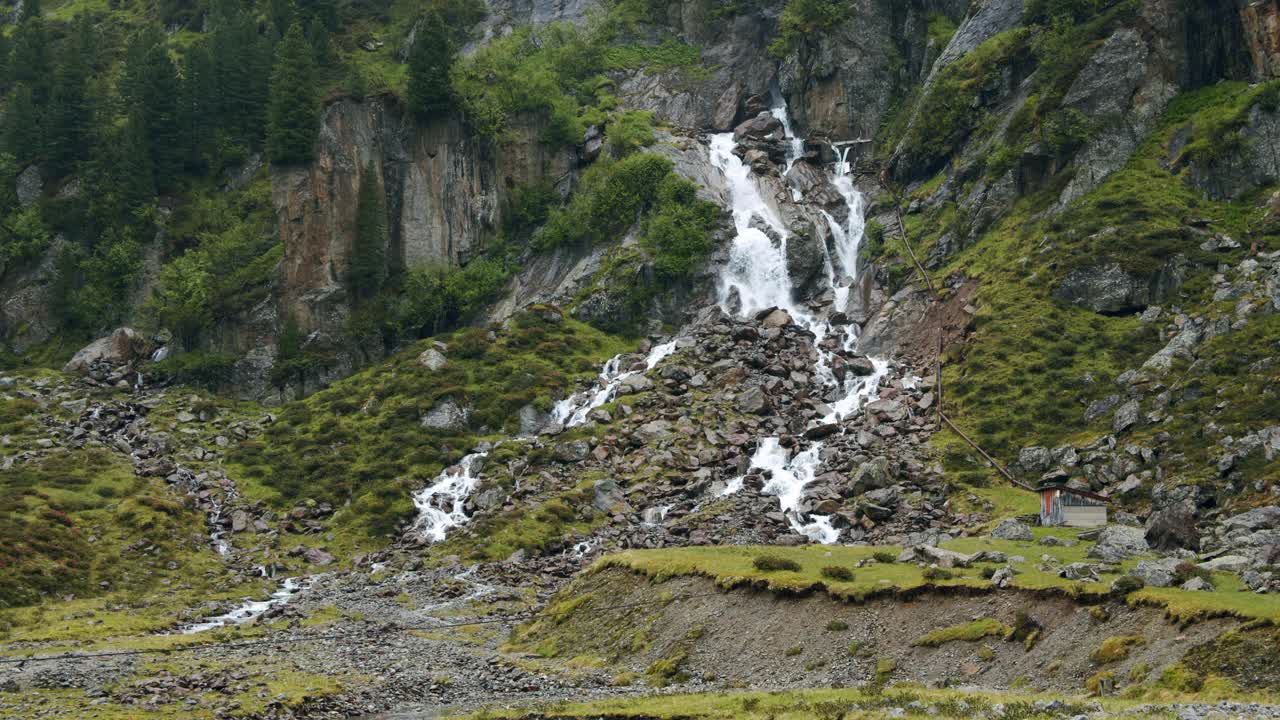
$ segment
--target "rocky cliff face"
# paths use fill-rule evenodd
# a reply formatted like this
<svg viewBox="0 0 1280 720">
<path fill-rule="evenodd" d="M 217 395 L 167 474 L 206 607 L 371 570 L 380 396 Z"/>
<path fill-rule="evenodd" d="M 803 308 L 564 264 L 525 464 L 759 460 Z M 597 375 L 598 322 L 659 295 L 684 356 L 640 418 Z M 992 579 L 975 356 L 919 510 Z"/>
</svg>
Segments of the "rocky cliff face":
<svg viewBox="0 0 1280 720">
<path fill-rule="evenodd" d="M 513 141 L 499 148 L 469 133 L 456 117 L 423 124 L 405 115 L 392 100 L 378 99 L 362 102 L 343 99 L 326 108 L 316 159 L 308 166 L 273 170 L 273 197 L 285 250 L 281 276 L 282 307 L 306 329 L 338 330 L 346 312 L 345 280 L 355 231 L 357 200 L 362 182 L 377 182 L 386 194 L 390 243 L 387 254 L 389 270 L 464 263 L 491 239 L 499 224 L 503 197 L 511 188 L 548 177 L 562 177 L 577 161 L 571 152 L 550 150 L 536 140 L 537 127 L 516 127 Z"/>
</svg>

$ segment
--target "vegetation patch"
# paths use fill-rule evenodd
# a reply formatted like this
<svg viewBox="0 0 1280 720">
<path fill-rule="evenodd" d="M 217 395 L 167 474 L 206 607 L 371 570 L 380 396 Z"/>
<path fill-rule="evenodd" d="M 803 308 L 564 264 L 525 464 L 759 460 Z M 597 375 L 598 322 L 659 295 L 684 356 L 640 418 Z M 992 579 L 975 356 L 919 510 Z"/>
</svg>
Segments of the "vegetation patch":
<svg viewBox="0 0 1280 720">
<path fill-rule="evenodd" d="M 1134 635 L 1129 636 L 1114 636 L 1106 638 L 1100 646 L 1094 650 L 1090 657 L 1096 663 L 1103 665 L 1120 661 L 1128 657 L 1133 647 L 1145 644 L 1145 637 Z"/>
<path fill-rule="evenodd" d="M 966 623 L 932 631 L 914 640 L 911 645 L 927 647 L 938 647 L 949 642 L 958 641 L 975 642 L 987 637 L 1004 637 L 1012 635 L 1014 628 L 996 620 L 988 618 L 983 618 Z"/>
</svg>

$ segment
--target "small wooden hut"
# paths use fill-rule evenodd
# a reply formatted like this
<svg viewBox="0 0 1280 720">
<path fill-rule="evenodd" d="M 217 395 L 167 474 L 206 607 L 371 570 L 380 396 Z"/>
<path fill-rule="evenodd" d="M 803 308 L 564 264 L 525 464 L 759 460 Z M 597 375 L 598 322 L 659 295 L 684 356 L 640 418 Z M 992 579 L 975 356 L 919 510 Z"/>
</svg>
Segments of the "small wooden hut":
<svg viewBox="0 0 1280 720">
<path fill-rule="evenodd" d="M 1056 482 L 1040 485 L 1037 489 L 1041 497 L 1040 522 L 1042 526 L 1095 527 L 1106 525 L 1108 521 L 1107 508 L 1109 500 L 1104 496 Z"/>
</svg>

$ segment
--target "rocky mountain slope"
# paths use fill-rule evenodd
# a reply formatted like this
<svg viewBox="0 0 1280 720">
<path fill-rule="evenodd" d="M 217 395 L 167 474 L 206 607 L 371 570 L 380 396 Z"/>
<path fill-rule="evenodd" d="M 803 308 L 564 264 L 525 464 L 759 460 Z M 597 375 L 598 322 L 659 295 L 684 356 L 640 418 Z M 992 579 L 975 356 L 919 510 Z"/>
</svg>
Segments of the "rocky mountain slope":
<svg viewBox="0 0 1280 720">
<path fill-rule="evenodd" d="M 343 5 L 338 55 L 386 84 L 379 93 L 336 90 L 323 101 L 309 162 L 238 162 L 213 187 L 196 180 L 160 199 L 159 235 L 195 239 L 154 248 L 113 329 L 74 354 L 85 328 L 60 325 L 59 296 L 69 291 L 59 241 L 0 270 L 8 369 L 0 377 L 0 715 L 18 717 L 432 717 L 445 712 L 540 717 L 764 717 L 775 698 L 738 691 L 787 689 L 798 717 L 1273 717 L 1280 552 L 1280 168 L 1276 168 L 1280 9 L 1274 1 L 1023 0 L 692 3 L 490 4 L 451 60 L 449 109 L 426 117 L 409 105 L 414 85 L 395 81 L 431 20 Z M 1110 525 L 1093 531 L 1038 527 L 1038 482 L 1065 483 L 1107 499 Z M 192 265 L 205 267 L 218 314 L 194 326 L 174 307 Z M 41 186 L 38 163 L 19 175 L 18 204 L 51 214 L 63 189 Z M 378 253 L 361 242 L 380 226 Z M 136 22 L 115 8 L 98 19 Z"/>
</svg>

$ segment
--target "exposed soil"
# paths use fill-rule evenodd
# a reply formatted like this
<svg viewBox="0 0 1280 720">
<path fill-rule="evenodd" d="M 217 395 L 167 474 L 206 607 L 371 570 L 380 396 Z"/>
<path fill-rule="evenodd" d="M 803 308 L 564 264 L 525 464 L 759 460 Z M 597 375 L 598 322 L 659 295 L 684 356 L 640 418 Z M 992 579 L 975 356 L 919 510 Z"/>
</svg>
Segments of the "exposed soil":
<svg viewBox="0 0 1280 720">
<path fill-rule="evenodd" d="M 615 569 L 584 578 L 577 588 L 612 605 L 656 603 L 650 606 L 616 611 L 591 609 L 597 601 L 588 602 L 543 637 L 555 635 L 565 651 L 613 658 L 630 670 L 642 672 L 655 661 L 688 653 L 681 670 L 697 679 L 742 682 L 752 687 L 841 687 L 873 680 L 878 660 L 890 658 L 897 662 L 893 680 L 910 680 L 935 685 L 958 681 L 996 689 L 1025 684 L 1038 689 L 1082 692 L 1084 681 L 1103 668 L 1124 679 L 1135 665 L 1145 664 L 1153 674 L 1181 659 L 1189 650 L 1240 624 L 1230 619 L 1209 620 L 1181 628 L 1166 621 L 1161 610 L 1117 604 L 1084 608 L 1065 598 L 1010 591 L 977 595 L 933 593 L 910 599 L 879 599 L 852 605 L 821 594 L 794 598 L 745 588 L 722 593 L 706 578 L 684 577 L 657 584 L 640 575 Z M 1013 625 L 1018 613 L 1025 613 L 1043 627 L 1037 643 L 1027 650 L 1022 642 L 990 637 L 978 642 L 955 641 L 936 648 L 912 646 L 913 641 L 931 631 L 989 617 Z M 1145 639 L 1123 660 L 1101 667 L 1089 658 L 1107 637 L 1132 635 Z M 609 647 L 616 627 L 647 628 L 647 644 L 633 652 L 630 645 Z M 845 630 L 828 630 L 832 621 L 848 624 Z M 978 652 L 986 646 L 993 652 L 984 662 Z M 849 654 L 853 642 L 862 644 L 858 652 Z M 662 600 L 673 596 L 679 599 L 662 606 Z"/>
</svg>

